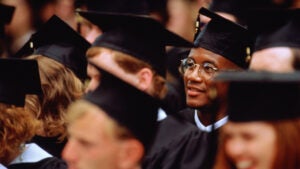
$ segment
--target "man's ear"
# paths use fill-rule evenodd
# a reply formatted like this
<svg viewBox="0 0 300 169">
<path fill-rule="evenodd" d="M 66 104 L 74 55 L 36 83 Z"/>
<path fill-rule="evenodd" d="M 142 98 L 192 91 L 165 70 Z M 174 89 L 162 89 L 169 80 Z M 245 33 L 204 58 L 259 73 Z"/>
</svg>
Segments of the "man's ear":
<svg viewBox="0 0 300 169">
<path fill-rule="evenodd" d="M 142 143 L 136 139 L 133 138 L 133 139 L 124 140 L 121 145 L 120 148 L 119 159 L 118 161 L 120 169 L 126 169 L 135 168 L 140 165 L 140 163 L 144 155 L 144 147 Z"/>
<path fill-rule="evenodd" d="M 143 91 L 147 91 L 152 88 L 152 84 L 153 74 L 152 70 L 148 68 L 143 68 L 137 73 L 138 79 L 138 88 Z"/>
</svg>

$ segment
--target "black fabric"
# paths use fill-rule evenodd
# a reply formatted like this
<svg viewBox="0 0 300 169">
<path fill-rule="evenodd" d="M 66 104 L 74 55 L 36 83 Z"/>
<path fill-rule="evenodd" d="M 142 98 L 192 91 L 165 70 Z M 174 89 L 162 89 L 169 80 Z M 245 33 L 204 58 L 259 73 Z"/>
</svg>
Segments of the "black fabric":
<svg viewBox="0 0 300 169">
<path fill-rule="evenodd" d="M 35 143 L 41 147 L 43 149 L 52 155 L 56 157 L 61 158 L 62 152 L 64 147 L 67 142 L 67 139 L 61 141 L 60 142 L 58 137 L 44 137 L 35 135 L 31 140 L 30 142 Z"/>
<path fill-rule="evenodd" d="M 4 25 L 9 23 L 11 21 L 15 8 L 14 6 L 5 5 L 0 3 L 0 12 L 1 10 L 0 15 L 0 38 L 3 38 L 5 33 L 4 29 Z"/>
<path fill-rule="evenodd" d="M 247 53 L 247 48 L 251 49 L 253 45 L 253 39 L 247 29 L 235 23 L 224 18 L 213 12 L 212 12 L 207 9 L 202 7 L 199 12 L 202 14 L 212 19 L 210 21 L 197 36 L 194 42 L 194 46 L 201 47 L 208 50 L 220 55 L 231 61 L 242 68 L 248 68 L 249 64 L 249 60 L 247 58 L 250 54 Z"/>
<path fill-rule="evenodd" d="M 182 97 L 176 88 L 171 83 L 167 82 L 166 85 L 168 90 L 166 96 L 162 99 L 161 103 L 162 103 L 161 107 L 165 110 L 167 114 L 172 114 L 176 113 L 180 110 L 181 110 L 184 105 L 182 104 L 183 102 L 184 97 Z"/>
<path fill-rule="evenodd" d="M 66 163 L 62 160 L 55 157 L 49 157 L 37 162 L 27 163 L 22 163 L 9 165 L 7 168 L 10 169 L 66 169 L 68 168 Z"/>
<path fill-rule="evenodd" d="M 248 26 L 249 31 L 256 37 L 255 47 L 254 50 L 256 51 L 261 50 L 266 48 L 282 46 L 300 48 L 300 21 L 299 23 L 300 17 L 300 9 L 261 9 L 257 10 L 250 11 L 247 16 Z"/>
<path fill-rule="evenodd" d="M 152 147 L 149 153 L 145 157 L 143 164 L 143 169 L 191 169 L 208 168 L 209 160 L 207 157 L 207 150 L 209 142 L 210 133 L 200 131 L 196 126 L 189 123 L 183 120 L 179 120 L 179 119 L 169 115 L 166 119 L 160 122 L 156 138 Z"/>
<path fill-rule="evenodd" d="M 39 54 L 48 57 L 57 61 L 64 65 L 73 71 L 77 76 L 79 78 L 83 80 L 87 78 L 87 71 L 86 73 L 87 66 L 87 62 L 85 54 L 87 49 L 90 47 L 90 43 L 88 42 L 79 34 L 65 22 L 55 15 L 53 15 L 37 32 L 33 34 L 29 40 L 17 53 L 14 57 L 20 58 L 26 56 L 33 54 Z"/>
<path fill-rule="evenodd" d="M 229 120 L 237 122 L 258 121 L 267 121 L 300 118 L 300 72 L 292 73 L 283 73 L 261 72 L 247 71 L 249 72 L 237 72 L 233 73 L 225 72 L 219 74 L 216 80 L 230 83 L 227 92 L 228 100 L 227 112 L 229 116 Z"/>
<path fill-rule="evenodd" d="M 167 45 L 174 46 L 191 47 L 194 45 L 181 37 L 169 31 L 160 23 L 149 16 L 134 15 L 130 14 L 109 13 L 91 12 L 87 12 L 79 11 L 79 14 L 90 21 L 100 27 L 103 32 L 93 43 L 93 46 L 105 47 L 125 53 L 144 61 L 152 66 L 157 73 L 164 77 L 166 73 L 166 53 L 165 48 Z"/>
<path fill-rule="evenodd" d="M 37 61 L 33 60 L 8 59 L 0 59 L 0 102 L 4 103 L 11 104 L 18 106 L 24 106 L 26 94 L 33 94 L 42 95 L 41 83 L 40 80 L 39 71 Z"/>
</svg>

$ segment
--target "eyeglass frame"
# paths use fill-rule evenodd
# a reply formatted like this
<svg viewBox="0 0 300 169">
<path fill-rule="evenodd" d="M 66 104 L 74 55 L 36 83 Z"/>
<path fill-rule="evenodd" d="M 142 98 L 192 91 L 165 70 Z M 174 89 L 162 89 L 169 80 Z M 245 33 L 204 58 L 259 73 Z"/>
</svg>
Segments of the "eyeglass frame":
<svg viewBox="0 0 300 169">
<path fill-rule="evenodd" d="M 197 64 L 193 58 L 187 57 L 189 58 L 182 59 L 179 68 L 179 73 L 180 71 L 181 75 L 185 75 L 185 74 L 188 70 L 191 73 L 195 71 L 196 67 L 198 67 L 198 76 L 204 75 L 205 77 L 209 79 L 213 77 L 214 77 L 215 73 L 219 71 L 219 69 L 215 67 L 211 66 L 213 64 L 206 62 L 205 62 L 201 64 Z M 189 66 L 188 63 L 187 63 L 189 59 L 192 61 L 193 61 L 192 66 Z M 209 71 L 205 68 L 211 69 L 212 72 Z M 206 74 L 203 74 L 204 73 Z"/>
</svg>

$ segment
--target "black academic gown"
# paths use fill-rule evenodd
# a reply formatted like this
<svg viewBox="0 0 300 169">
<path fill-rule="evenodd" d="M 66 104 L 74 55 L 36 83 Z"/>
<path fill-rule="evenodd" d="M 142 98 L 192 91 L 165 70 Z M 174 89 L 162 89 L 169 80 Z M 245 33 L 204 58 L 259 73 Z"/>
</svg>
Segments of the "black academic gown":
<svg viewBox="0 0 300 169">
<path fill-rule="evenodd" d="M 51 156 L 51 155 L 36 144 L 34 143 L 29 143 L 31 144 L 26 144 L 26 146 L 20 155 L 13 160 L 7 167 L 9 169 L 66 169 L 68 168 L 66 162 L 59 158 Z"/>
<path fill-rule="evenodd" d="M 38 135 L 34 136 L 30 142 L 38 144 L 38 145 L 52 155 L 56 157 L 61 158 L 61 154 L 64 147 L 67 141 L 67 139 L 61 142 L 59 142 L 58 137 L 47 137 L 37 136 Z"/>
<path fill-rule="evenodd" d="M 60 159 L 59 159 L 55 157 L 51 157 L 44 159 L 38 162 L 26 163 L 21 163 L 9 165 L 7 168 L 10 169 L 66 169 L 68 168 L 66 163 Z"/>
<path fill-rule="evenodd" d="M 194 125 L 182 119 L 175 116 L 169 115 L 167 118 L 160 122 L 157 134 L 151 149 L 146 155 L 143 162 L 143 168 L 146 169 L 202 169 L 200 168 L 206 169 L 210 159 L 207 158 L 208 148 L 211 146 L 208 146 L 210 141 L 210 133 L 204 132 L 200 130 Z"/>
</svg>

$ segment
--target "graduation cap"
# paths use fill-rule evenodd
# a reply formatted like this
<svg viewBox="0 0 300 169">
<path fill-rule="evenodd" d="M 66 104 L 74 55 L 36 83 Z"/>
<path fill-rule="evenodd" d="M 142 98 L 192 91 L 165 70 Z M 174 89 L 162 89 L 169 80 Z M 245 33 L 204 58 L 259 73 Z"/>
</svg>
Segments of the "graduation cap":
<svg viewBox="0 0 300 169">
<path fill-rule="evenodd" d="M 34 94 L 41 95 L 42 93 L 40 78 L 39 73 L 38 65 L 36 60 L 11 59 L 0 59 L 0 102 L 8 104 L 12 104 L 18 106 L 24 106 L 26 94 Z"/>
<path fill-rule="evenodd" d="M 252 46 L 252 39 L 247 29 L 222 17 L 211 11 L 207 9 L 202 7 L 199 12 L 208 17 L 212 19 L 197 36 L 193 44 L 198 47 L 204 48 L 222 56 L 231 61 L 237 65 L 243 68 L 247 68 L 249 66 L 250 54 L 250 49 Z"/>
<path fill-rule="evenodd" d="M 99 26 L 102 30 L 103 34 L 98 37 L 93 44 L 93 46 L 105 47 L 125 53 L 144 61 L 152 66 L 157 73 L 164 77 L 166 72 L 166 52 L 165 47 L 168 45 L 173 46 L 190 47 L 194 45 L 181 37 L 171 32 L 164 28 L 164 26 L 157 21 L 147 16 L 125 14 L 109 13 L 105 13 L 87 12 L 79 11 L 79 14 L 91 22 Z"/>
<path fill-rule="evenodd" d="M 134 136 L 138 139 L 144 144 L 146 149 L 152 141 L 156 131 L 156 123 L 158 108 L 158 101 L 153 98 L 149 95 L 126 83 L 114 76 L 107 72 L 103 70 L 98 68 L 101 73 L 101 84 L 95 91 L 88 93 L 84 96 L 84 99 L 91 102 L 95 104 L 105 111 L 110 117 L 117 121 L 117 122 L 131 131 Z"/>
<path fill-rule="evenodd" d="M 250 12 L 247 17 L 248 24 L 248 28 L 256 38 L 255 47 L 255 51 L 264 49 L 266 48 L 283 46 L 288 47 L 293 47 L 300 48 L 300 37 L 299 39 L 300 34 L 299 29 L 300 31 L 300 9 L 261 9 L 259 10 L 254 10 Z"/>
<path fill-rule="evenodd" d="M 26 55 L 35 54 L 39 54 L 48 57 L 57 61 L 64 65 L 70 69 L 76 74 L 78 78 L 82 79 L 86 79 L 87 77 L 86 69 L 87 65 L 86 54 L 86 50 L 90 47 L 90 43 L 88 42 L 82 37 L 66 23 L 54 14 L 37 32 L 33 34 L 29 40 L 17 53 L 14 57 L 20 57 Z"/>
<path fill-rule="evenodd" d="M 1 10 L 0 15 L 0 37 L 4 36 L 4 25 L 9 23 L 11 21 L 15 8 L 14 6 L 4 5 L 5 4 L 0 4 L 0 12 Z"/>
<path fill-rule="evenodd" d="M 85 3 L 89 11 L 108 12 L 128 13 L 134 14 L 145 15 L 149 13 L 148 5 L 147 1 L 143 0 L 86 0 Z"/>
<path fill-rule="evenodd" d="M 222 81 L 229 82 L 229 86 L 227 96 L 228 105 L 227 112 L 229 116 L 229 120 L 237 122 L 258 121 L 266 121 L 290 119 L 300 117 L 300 72 L 290 73 L 280 73 L 262 72 L 246 71 L 244 72 L 222 72 L 216 77 L 216 81 Z"/>
</svg>

